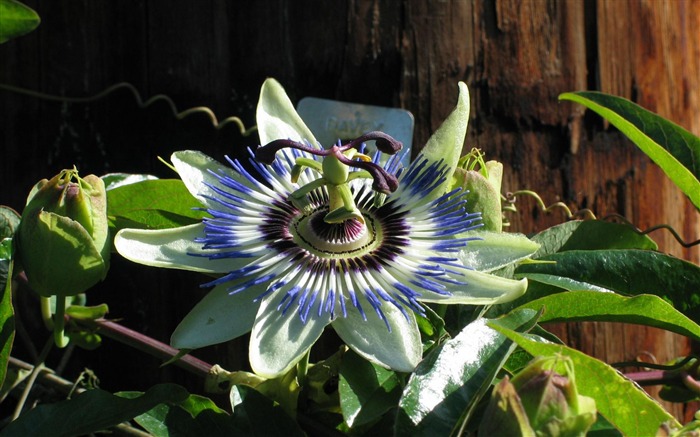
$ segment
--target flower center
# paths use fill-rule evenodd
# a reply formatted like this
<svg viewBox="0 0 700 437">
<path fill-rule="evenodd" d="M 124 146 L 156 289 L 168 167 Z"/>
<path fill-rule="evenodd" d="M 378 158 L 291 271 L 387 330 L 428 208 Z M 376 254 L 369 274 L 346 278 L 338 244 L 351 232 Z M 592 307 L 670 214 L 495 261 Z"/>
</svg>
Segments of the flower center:
<svg viewBox="0 0 700 437">
<path fill-rule="evenodd" d="M 376 247 L 379 235 L 378 230 L 371 216 L 365 216 L 365 222 L 355 219 L 351 219 L 338 223 L 328 223 L 324 219 L 328 211 L 324 207 L 307 216 L 300 216 L 291 223 L 290 230 L 296 242 L 313 254 L 325 258 L 343 258 L 360 255 L 369 251 Z"/>
</svg>

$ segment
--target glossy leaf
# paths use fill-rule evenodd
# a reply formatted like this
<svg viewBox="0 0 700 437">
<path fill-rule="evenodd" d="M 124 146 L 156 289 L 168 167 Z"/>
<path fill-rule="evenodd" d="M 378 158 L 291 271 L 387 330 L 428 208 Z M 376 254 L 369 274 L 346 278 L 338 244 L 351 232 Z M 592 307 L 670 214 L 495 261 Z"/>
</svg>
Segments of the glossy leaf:
<svg viewBox="0 0 700 437">
<path fill-rule="evenodd" d="M 29 436 L 50 435 L 56 437 L 82 435 L 105 429 L 131 419 L 150 410 L 158 404 L 171 402 L 176 403 L 181 402 L 187 398 L 188 394 L 184 388 L 173 384 L 160 384 L 154 386 L 138 398 L 128 399 L 114 395 L 99 389 L 88 390 L 70 399 L 51 404 L 40 405 L 22 415 L 3 430 L 3 435 L 14 436 Z"/>
<path fill-rule="evenodd" d="M 527 308 L 538 310 L 544 307 L 544 312 L 539 323 L 552 322 L 602 321 L 631 323 L 656 327 L 687 336 L 700 341 L 700 326 L 682 314 L 661 298 L 651 295 L 641 295 L 633 297 L 627 297 L 612 293 L 589 291 L 572 291 L 551 295 L 530 302 L 520 308 Z"/>
<path fill-rule="evenodd" d="M 689 198 L 696 208 L 700 210 L 700 139 L 681 127 L 625 99 L 597 92 L 578 92 L 561 94 L 560 99 L 573 101 L 581 104 L 594 111 L 607 120 L 616 127 L 632 141 L 660 167 L 666 174 Z"/>
<path fill-rule="evenodd" d="M 550 263 L 521 265 L 516 271 L 516 277 L 526 277 L 532 273 L 559 276 L 609 289 L 624 295 L 653 294 L 673 303 L 674 307 L 693 320 L 700 320 L 700 302 L 691 290 L 700 290 L 700 267 L 680 259 L 657 252 L 630 249 L 632 250 L 621 250 L 567 251 L 546 256 L 540 259 L 555 262 Z"/>
<path fill-rule="evenodd" d="M 551 227 L 531 237 L 533 241 L 539 243 L 541 247 L 532 258 L 538 258 L 548 254 L 570 250 L 632 249 L 642 249 L 657 250 L 657 244 L 647 236 L 639 233 L 629 225 L 598 220 L 590 220 L 584 221 L 574 220 Z"/>
<path fill-rule="evenodd" d="M 105 185 L 105 189 L 108 191 L 122 186 L 144 181 L 147 180 L 154 180 L 158 179 L 156 176 L 145 174 L 115 173 L 111 173 L 101 176 L 101 178 Z"/>
<path fill-rule="evenodd" d="M 455 338 L 447 341 L 422 361 L 412 375 L 404 391 L 400 401 L 395 434 L 418 436 L 449 435 L 456 430 L 467 417 L 472 409 L 487 390 L 497 373 L 513 350 L 513 344 L 486 324 L 487 319 L 480 319 L 466 326 Z M 492 320 L 491 323 L 505 326 L 511 329 L 526 331 L 533 327 L 537 320 L 538 314 L 530 309 L 513 313 L 501 319 Z"/>
<path fill-rule="evenodd" d="M 34 10 L 23 4 L 14 0 L 0 0 L 0 44 L 9 40 L 28 33 L 35 29 L 40 24 L 40 19 L 38 15 Z"/>
<path fill-rule="evenodd" d="M 385 413 L 396 405 L 401 395 L 401 388 L 399 380 L 395 372 L 378 366 L 367 361 L 352 351 L 348 351 L 343 357 L 340 372 L 339 389 L 341 411 L 346 424 L 350 427 L 360 426 L 369 423 L 378 419 Z"/>
<path fill-rule="evenodd" d="M 12 301 L 12 292 L 11 281 L 14 264 L 13 255 L 13 247 L 11 238 L 5 238 L 0 241 L 0 344 L 0 385 L 1 387 L 6 377 L 8 361 L 11 353 L 15 332 L 15 326 L 14 311 Z"/>
<path fill-rule="evenodd" d="M 552 356 L 559 353 L 572 359 L 574 366 L 578 391 L 580 395 L 595 398 L 597 411 L 625 435 L 636 436 L 654 436 L 662 423 L 669 421 L 673 424 L 677 425 L 675 418 L 667 412 L 655 401 L 640 388 L 620 374 L 617 370 L 598 360 L 566 346 L 545 343 L 538 337 L 519 333 L 505 327 L 491 323 L 490 326 L 516 343 L 521 347 L 534 356 Z"/>
<path fill-rule="evenodd" d="M 161 229 L 170 228 L 197 223 L 205 216 L 205 212 L 198 209 L 203 206 L 191 195 L 181 180 L 167 179 L 147 180 L 121 186 L 107 191 L 108 207 L 108 214 L 110 221 L 110 226 L 116 230 L 126 227 L 145 229 Z"/>
</svg>

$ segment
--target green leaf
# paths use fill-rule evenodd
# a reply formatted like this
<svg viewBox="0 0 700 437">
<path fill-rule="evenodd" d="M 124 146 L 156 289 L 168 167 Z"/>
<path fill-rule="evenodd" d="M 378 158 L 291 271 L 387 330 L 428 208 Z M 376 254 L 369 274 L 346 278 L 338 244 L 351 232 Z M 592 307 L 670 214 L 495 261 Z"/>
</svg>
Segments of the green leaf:
<svg viewBox="0 0 700 437">
<path fill-rule="evenodd" d="M 486 324 L 487 319 L 479 319 L 466 326 L 456 337 L 446 342 L 426 357 L 412 374 L 400 400 L 395 435 L 427 436 L 442 435 L 451 435 L 467 417 L 475 405 L 488 389 L 497 373 L 515 347 L 507 338 L 499 334 Z M 531 310 L 513 312 L 506 317 L 491 321 L 495 324 L 518 330 L 528 330 L 534 326 L 539 314 Z"/>
<path fill-rule="evenodd" d="M 13 209 L 3 205 L 0 205 L 0 241 L 4 239 L 13 237 L 16 230 L 19 225 L 20 221 L 20 215 Z"/>
<path fill-rule="evenodd" d="M 121 186 L 107 191 L 108 207 L 108 215 L 113 232 L 125 227 L 145 229 L 158 229 L 173 228 L 198 222 L 206 215 L 204 211 L 197 209 L 202 207 L 201 203 L 191 195 L 181 180 L 168 179 L 146 180 Z"/>
<path fill-rule="evenodd" d="M 700 290 L 700 267 L 677 258 L 657 252 L 630 249 L 621 250 L 567 251 L 546 256 L 540 259 L 556 262 L 549 263 L 521 265 L 516 270 L 516 277 L 526 277 L 533 273 L 559 276 L 609 289 L 624 295 L 653 294 L 673 303 L 674 307 L 693 320 L 700 320 L 700 295 L 693 291 Z"/>
<path fill-rule="evenodd" d="M 191 395 L 178 405 L 168 404 L 160 404 L 145 413 L 135 417 L 134 421 L 155 437 L 182 436 L 200 436 L 239 435 L 240 431 L 234 424 L 233 419 L 209 399 L 198 395 Z M 121 392 L 115 394 L 121 397 L 132 399 L 140 396 L 141 392 Z"/>
<path fill-rule="evenodd" d="M 14 0 L 0 0 L 0 44 L 9 40 L 28 33 L 35 29 L 40 24 L 40 19 L 37 13 L 32 9 L 21 3 Z"/>
<path fill-rule="evenodd" d="M 660 328 L 700 340 L 700 327 L 659 297 L 651 295 L 641 295 L 633 297 L 627 297 L 612 293 L 589 291 L 573 291 L 552 295 L 532 301 L 520 307 L 538 310 L 544 306 L 545 310 L 538 323 L 551 322 L 603 321 L 632 323 Z"/>
<path fill-rule="evenodd" d="M 232 386 L 230 393 L 234 421 L 237 427 L 243 431 L 243 435 L 252 436 L 287 436 L 291 437 L 304 435 L 297 423 L 288 416 L 278 405 L 274 405 L 271 400 L 254 389 L 244 386 Z"/>
<path fill-rule="evenodd" d="M 558 97 L 563 100 L 570 100 L 581 104 L 594 111 L 607 120 L 616 127 L 632 141 L 660 167 L 666 174 L 689 198 L 696 208 L 700 210 L 700 149 L 700 139 L 681 127 L 625 99 L 618 97 L 596 92 L 578 92 L 576 93 L 565 93 Z"/>
<path fill-rule="evenodd" d="M 51 404 L 40 405 L 22 415 L 3 430 L 1 435 L 14 436 L 50 435 L 55 437 L 81 435 L 105 429 L 131 419 L 148 411 L 162 403 L 176 403 L 181 402 L 187 398 L 188 394 L 184 388 L 173 384 L 160 384 L 152 387 L 140 397 L 133 399 L 126 399 L 99 389 L 88 390 L 71 399 Z"/>
<path fill-rule="evenodd" d="M 105 185 L 105 189 L 108 190 L 114 189 L 118 187 L 135 183 L 147 180 L 154 180 L 159 179 L 155 176 L 146 174 L 114 173 L 110 173 L 100 177 Z"/>
<path fill-rule="evenodd" d="M 505 327 L 491 323 L 490 326 L 516 343 L 521 347 L 534 356 L 552 356 L 559 354 L 569 357 L 573 361 L 577 388 L 580 395 L 595 398 L 597 411 L 625 435 L 638 436 L 654 436 L 660 425 L 669 420 L 675 427 L 679 423 L 644 391 L 609 365 L 566 346 L 544 343 L 537 337 L 519 333 Z"/>
<path fill-rule="evenodd" d="M 0 241 L 0 327 L 0 386 L 2 386 L 7 373 L 8 362 L 12 348 L 15 332 L 15 328 L 14 311 L 12 303 L 12 294 L 11 279 L 14 266 L 12 238 L 5 238 Z"/>
<path fill-rule="evenodd" d="M 385 413 L 396 405 L 401 395 L 401 389 L 400 382 L 395 372 L 383 368 L 369 362 L 352 351 L 348 351 L 344 354 L 340 370 L 339 390 L 341 411 L 346 424 L 350 427 L 360 426 L 377 420 Z"/>
<path fill-rule="evenodd" d="M 575 220 L 560 224 L 547 229 L 532 237 L 532 240 L 540 244 L 540 248 L 532 258 L 538 258 L 550 254 L 562 251 L 573 250 L 631 249 L 645 249 L 654 250 L 658 248 L 655 242 L 647 236 L 639 233 L 629 225 L 596 220 L 579 221 Z"/>
</svg>

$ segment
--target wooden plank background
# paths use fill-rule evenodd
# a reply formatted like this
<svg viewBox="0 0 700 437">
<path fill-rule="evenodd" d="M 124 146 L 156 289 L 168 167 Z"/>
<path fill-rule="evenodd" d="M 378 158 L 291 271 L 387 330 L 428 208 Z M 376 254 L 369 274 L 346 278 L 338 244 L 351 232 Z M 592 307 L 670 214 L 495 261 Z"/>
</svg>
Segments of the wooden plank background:
<svg viewBox="0 0 700 437">
<path fill-rule="evenodd" d="M 266 76 L 279 79 L 294 100 L 310 96 L 409 109 L 416 116 L 415 147 L 416 151 L 455 105 L 458 80 L 467 81 L 472 93 L 472 111 L 466 147 L 476 146 L 505 164 L 504 191 L 528 188 L 537 191 L 549 204 L 560 199 L 573 208 L 590 208 L 600 217 L 619 212 L 642 229 L 662 222 L 674 226 L 687 241 L 699 238 L 698 215 L 692 206 L 652 163 L 616 132 L 572 104 L 556 102 L 558 93 L 583 89 L 599 90 L 627 97 L 700 135 L 699 75 L 700 71 L 700 0 L 557 1 L 527 0 L 381 0 L 303 1 L 265 0 L 253 2 L 136 0 L 108 1 L 67 0 L 63 2 L 26 0 L 43 18 L 37 31 L 0 46 L 0 83 L 60 96 L 81 97 L 94 95 L 118 82 L 130 82 L 144 99 L 163 92 L 181 108 L 209 106 L 220 119 L 234 114 L 252 126 L 259 87 Z M 141 172 L 172 176 L 155 158 L 183 148 L 197 148 L 217 157 L 240 154 L 258 139 L 242 136 L 233 124 L 216 130 L 204 115 L 175 121 L 163 100 L 141 109 L 129 92 L 121 89 L 92 104 L 54 102 L 0 90 L 0 202 L 21 210 L 27 192 L 34 182 L 75 164 L 82 173 Z M 115 255 L 109 281 L 90 291 L 91 302 L 109 302 L 112 317 L 123 318 L 124 324 L 165 341 L 180 319 L 203 294 L 196 275 L 134 267 Z M 652 329 L 600 323 L 578 323 L 553 328 L 563 339 L 584 351 L 611 362 L 652 355 L 660 362 L 688 352 L 691 347 L 685 339 Z M 77 354 L 74 361 L 97 370 L 107 388 L 142 388 L 162 377 L 193 385 L 172 368 L 158 369 L 158 363 L 110 342 L 113 355 L 95 363 L 97 354 Z M 542 214 L 531 199 L 518 202 L 519 214 L 510 216 L 513 231 L 532 233 L 564 220 L 562 213 Z M 233 369 L 247 365 L 244 340 L 203 350 L 199 355 Z M 653 234 L 662 250 L 698 262 L 699 249 L 684 250 L 665 231 Z M 34 332 L 36 317 L 22 314 L 24 327 Z M 17 346 L 30 357 L 32 352 L 20 334 Z M 31 307 L 29 295 L 17 296 L 18 305 Z"/>
</svg>

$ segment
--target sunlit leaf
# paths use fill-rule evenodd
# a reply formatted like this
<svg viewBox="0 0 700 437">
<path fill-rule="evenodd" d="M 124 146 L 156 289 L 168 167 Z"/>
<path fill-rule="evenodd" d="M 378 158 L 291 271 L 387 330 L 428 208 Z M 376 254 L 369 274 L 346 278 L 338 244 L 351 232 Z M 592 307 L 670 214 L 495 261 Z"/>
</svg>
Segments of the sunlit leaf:
<svg viewBox="0 0 700 437">
<path fill-rule="evenodd" d="M 340 404 L 344 420 L 349 427 L 359 426 L 377 420 L 385 413 L 396 405 L 401 395 L 401 387 L 396 373 L 373 364 L 351 351 L 344 354 L 341 366 L 339 386 Z"/>
<path fill-rule="evenodd" d="M 526 277 L 532 273 L 558 276 L 602 287 L 624 295 L 653 294 L 673 303 L 674 307 L 693 320 L 700 321 L 700 300 L 694 290 L 700 290 L 700 267 L 686 261 L 664 254 L 651 251 L 630 249 L 626 250 L 567 251 L 546 256 L 540 259 L 555 262 L 551 263 L 520 265 L 516 271 L 516 277 Z"/>
<path fill-rule="evenodd" d="M 551 344 L 542 342 L 538 337 L 519 333 L 505 327 L 491 323 L 494 329 L 514 341 L 521 347 L 534 356 L 552 356 L 559 354 L 569 357 L 573 362 L 575 371 L 577 388 L 580 395 L 595 398 L 597 411 L 625 435 L 636 436 L 654 436 L 661 424 L 668 421 L 677 426 L 678 422 L 644 391 L 609 365 L 575 350 L 562 345 Z"/>
<path fill-rule="evenodd" d="M 538 310 L 544 306 L 545 310 L 539 321 L 540 323 L 551 322 L 602 321 L 631 323 L 656 327 L 687 336 L 700 341 L 700 327 L 661 298 L 651 295 L 641 295 L 633 297 L 627 297 L 612 293 L 589 291 L 572 291 L 552 295 L 529 302 L 522 307 Z"/>
<path fill-rule="evenodd" d="M 563 100 L 570 100 L 581 104 L 594 111 L 607 120 L 621 131 L 658 165 L 666 174 L 689 198 L 696 208 L 700 209 L 700 139 L 681 127 L 625 99 L 597 92 L 562 93 L 559 98 Z"/>
<path fill-rule="evenodd" d="M 155 176 L 146 174 L 114 173 L 110 173 L 100 177 L 105 185 L 105 189 L 109 190 L 121 187 L 122 186 L 144 181 L 147 180 L 152 180 L 159 179 Z"/>
<path fill-rule="evenodd" d="M 484 394 L 514 348 L 511 342 L 486 324 L 487 319 L 480 319 L 466 326 L 456 337 L 446 342 L 422 361 L 412 375 L 404 391 L 400 402 L 396 425 L 396 435 L 426 436 L 443 435 L 451 435 L 468 416 L 470 411 Z M 539 315 L 530 309 L 513 313 L 503 318 L 491 322 L 514 329 L 526 331 L 533 327 Z"/>
</svg>

